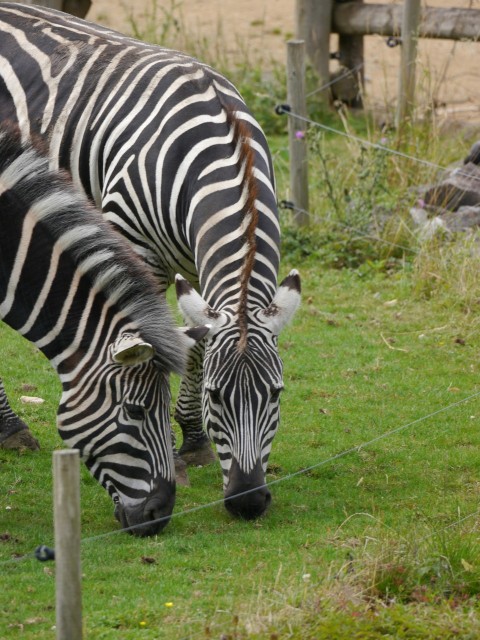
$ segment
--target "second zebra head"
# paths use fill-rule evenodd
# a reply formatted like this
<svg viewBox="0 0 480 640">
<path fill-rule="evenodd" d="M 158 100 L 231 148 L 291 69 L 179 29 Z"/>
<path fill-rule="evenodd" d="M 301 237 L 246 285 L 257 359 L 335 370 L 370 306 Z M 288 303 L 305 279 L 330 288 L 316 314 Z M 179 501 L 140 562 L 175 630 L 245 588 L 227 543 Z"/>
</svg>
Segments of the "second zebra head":
<svg viewBox="0 0 480 640">
<path fill-rule="evenodd" d="M 179 307 L 189 325 L 208 324 L 212 325 L 206 337 L 204 362 L 202 403 L 204 424 L 211 441 L 215 444 L 223 471 L 225 506 L 229 512 L 245 519 L 253 519 L 263 514 L 271 500 L 265 477 L 271 446 L 279 424 L 279 404 L 283 383 L 283 366 L 278 351 L 278 335 L 293 316 L 300 303 L 300 276 L 294 269 L 282 282 L 268 308 L 249 308 L 246 332 L 235 310 L 213 310 L 183 277 L 177 275 L 176 285 Z"/>
</svg>

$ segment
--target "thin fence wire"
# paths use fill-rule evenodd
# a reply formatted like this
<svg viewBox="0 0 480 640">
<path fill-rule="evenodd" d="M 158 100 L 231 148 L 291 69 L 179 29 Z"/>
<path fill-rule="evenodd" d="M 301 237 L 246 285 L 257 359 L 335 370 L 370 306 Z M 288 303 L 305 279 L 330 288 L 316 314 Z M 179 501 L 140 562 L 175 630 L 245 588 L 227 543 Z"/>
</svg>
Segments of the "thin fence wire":
<svg viewBox="0 0 480 640">
<path fill-rule="evenodd" d="M 480 391 L 463 399 L 450 404 L 414 420 L 385 432 L 365 442 L 342 451 L 310 466 L 291 473 L 250 490 L 237 494 L 229 499 L 241 497 L 262 488 L 269 488 L 278 484 L 286 482 L 324 466 L 339 459 L 366 448 L 378 442 L 401 432 L 424 421 L 457 407 L 479 397 Z M 222 498 L 205 504 L 196 506 L 168 516 L 148 522 L 152 525 L 188 515 L 223 504 L 226 500 Z M 94 542 L 124 533 L 131 532 L 144 525 L 136 525 L 81 539 L 81 545 Z M 37 557 L 33 552 L 18 558 L 14 558 L 0 562 L 0 566 L 21 562 Z M 442 430 L 437 430 L 436 435 L 447 429 L 447 426 Z"/>
<path fill-rule="evenodd" d="M 335 220 L 333 223 L 355 233 L 361 238 L 370 239 L 395 248 L 418 255 L 420 253 L 417 249 L 388 240 L 371 234 L 365 233 L 361 230 L 339 220 Z M 284 208 L 305 214 L 316 221 L 321 220 L 317 215 L 300 207 L 298 207 L 293 203 L 289 203 L 287 207 L 280 202 L 279 204 L 280 208 Z"/>
<path fill-rule="evenodd" d="M 376 143 L 352 134 L 318 122 L 306 117 L 291 111 L 286 104 L 276 106 L 276 112 L 299 120 L 311 126 L 316 127 L 356 142 L 356 143 L 411 161 L 421 164 L 437 171 L 441 171 L 445 172 L 447 168 L 438 164 L 406 153 L 379 143 Z M 363 231 L 339 220 L 334 220 L 335 224 L 353 232 L 366 239 L 371 239 L 383 244 L 417 255 L 420 253 L 417 249 L 396 243 Z M 284 203 L 280 202 L 280 207 L 302 213 L 315 220 L 319 220 L 317 215 L 300 207 L 298 207 L 292 202 Z M 480 185 L 480 178 L 457 168 L 456 175 L 466 177 L 473 183 L 478 182 Z M 319 89 L 319 91 L 333 84 L 329 83 Z M 342 76 L 334 81 L 341 80 Z"/>
<path fill-rule="evenodd" d="M 411 161 L 413 161 L 438 171 L 446 171 L 447 168 L 438 164 L 412 155 L 379 143 L 374 142 L 335 128 L 325 124 L 317 122 L 305 116 L 295 113 L 290 110 L 285 108 L 286 105 L 277 105 L 278 112 L 294 118 L 307 124 L 312 126 L 317 127 L 329 132 L 354 141 L 364 146 L 376 149 L 399 157 Z M 480 178 L 471 175 L 458 168 L 457 174 L 479 182 Z"/>
<path fill-rule="evenodd" d="M 287 475 L 231 497 L 230 499 L 237 498 L 262 488 L 267 488 L 287 481 L 310 472 L 352 453 L 357 452 L 377 442 L 409 428 L 432 417 L 456 407 L 478 397 L 480 392 L 478 392 L 420 418 L 386 432 L 366 442 L 338 453 L 315 464 Z M 382 151 L 429 167 L 438 171 L 446 171 L 445 167 L 386 146 L 379 143 L 375 143 L 347 132 L 339 130 L 295 113 L 280 104 L 277 108 L 279 114 L 283 113 L 290 117 L 294 117 L 308 125 L 317 127 L 329 132 L 354 141 L 362 145 Z M 182 511 L 153 521 L 149 524 L 159 523 L 224 504 L 225 498 L 217 500 Z M 362 237 L 382 242 L 417 254 L 417 250 L 366 233 L 340 221 L 335 222 L 357 233 Z M 308 98 L 330 87 L 344 78 L 361 70 L 365 63 L 361 63 L 313 91 L 307 94 Z M 82 539 L 81 544 L 91 543 L 115 535 L 130 532 L 143 525 L 137 525 L 112 531 Z M 37 557 L 35 551 L 21 556 L 0 562 L 0 566 L 22 562 Z M 452 528 L 479 514 L 479 509 L 444 527 L 442 532 Z M 457 173 L 475 181 L 480 179 L 458 169 Z M 287 207 L 311 216 L 315 215 L 294 205 Z"/>
<path fill-rule="evenodd" d="M 344 72 L 330 81 L 326 83 L 320 87 L 306 94 L 306 98 L 309 98 L 331 87 L 345 78 L 349 77 L 360 71 L 364 66 L 363 62 L 357 65 L 351 69 L 348 69 Z"/>
</svg>

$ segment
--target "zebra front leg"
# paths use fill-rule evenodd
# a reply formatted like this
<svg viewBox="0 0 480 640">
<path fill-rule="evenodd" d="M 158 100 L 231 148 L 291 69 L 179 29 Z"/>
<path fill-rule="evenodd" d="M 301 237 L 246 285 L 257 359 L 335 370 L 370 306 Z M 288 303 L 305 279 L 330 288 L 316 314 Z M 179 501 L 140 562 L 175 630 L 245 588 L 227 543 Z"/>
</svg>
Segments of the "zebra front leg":
<svg viewBox="0 0 480 640">
<path fill-rule="evenodd" d="M 190 350 L 188 359 L 186 372 L 182 379 L 175 409 L 175 418 L 181 427 L 183 438 L 183 442 L 179 452 L 182 459 L 189 465 L 205 465 L 214 462 L 216 458 L 211 446 L 209 439 L 203 428 L 202 409 L 202 389 L 204 340 Z"/>
<path fill-rule="evenodd" d="M 23 449 L 38 450 L 40 447 L 38 442 L 31 433 L 27 426 L 15 413 L 11 408 L 1 379 L 0 380 L 0 448 L 7 449 Z"/>
</svg>

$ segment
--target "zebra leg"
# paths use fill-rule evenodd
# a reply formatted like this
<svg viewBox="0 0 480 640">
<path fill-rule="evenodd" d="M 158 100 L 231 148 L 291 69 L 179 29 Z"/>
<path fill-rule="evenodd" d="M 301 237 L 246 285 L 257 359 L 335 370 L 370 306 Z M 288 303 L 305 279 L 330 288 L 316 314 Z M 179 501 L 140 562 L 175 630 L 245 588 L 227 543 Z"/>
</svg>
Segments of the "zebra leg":
<svg viewBox="0 0 480 640">
<path fill-rule="evenodd" d="M 175 410 L 175 418 L 181 427 L 183 438 L 183 442 L 179 452 L 182 459 L 189 465 L 205 465 L 214 462 L 216 458 L 211 446 L 209 439 L 203 428 L 202 409 L 202 387 L 204 344 L 203 340 L 190 350 L 185 374 L 182 379 Z"/>
<path fill-rule="evenodd" d="M 188 476 L 187 468 L 187 464 L 181 457 L 176 446 L 176 436 L 172 428 L 171 430 L 171 435 L 173 452 L 173 456 L 175 468 L 176 484 L 183 486 L 190 486 L 190 482 Z"/>
<path fill-rule="evenodd" d="M 9 404 L 7 396 L 1 378 L 0 381 L 0 448 L 7 449 L 23 449 L 38 450 L 40 447 L 38 442 L 33 436 L 25 423 L 14 413 Z"/>
</svg>

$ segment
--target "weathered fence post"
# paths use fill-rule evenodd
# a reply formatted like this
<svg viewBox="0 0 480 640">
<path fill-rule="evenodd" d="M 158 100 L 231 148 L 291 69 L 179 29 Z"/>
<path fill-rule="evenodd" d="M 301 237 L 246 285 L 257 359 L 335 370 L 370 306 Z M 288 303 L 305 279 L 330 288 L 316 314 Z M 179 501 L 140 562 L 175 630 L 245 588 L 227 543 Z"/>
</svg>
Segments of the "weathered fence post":
<svg viewBox="0 0 480 640">
<path fill-rule="evenodd" d="M 309 220 L 308 211 L 308 168 L 306 134 L 306 122 L 292 115 L 289 120 L 290 185 L 290 196 L 295 207 L 294 220 L 300 226 L 307 225 Z M 293 114 L 306 118 L 305 79 L 305 44 L 303 40 L 289 40 L 287 44 L 287 100 Z"/>
<path fill-rule="evenodd" d="M 328 85 L 330 77 L 329 69 L 330 53 L 330 36 L 333 4 L 335 0 L 296 0 L 296 39 L 305 41 L 306 52 L 319 78 L 320 86 Z M 330 96 L 329 88 L 317 93 L 320 101 L 329 102 Z"/>
<path fill-rule="evenodd" d="M 55 558 L 56 590 L 56 640 L 81 640 L 82 636 L 81 568 L 80 557 L 80 481 L 79 452 L 75 450 L 62 450 L 53 452 L 54 500 Z"/>
<path fill-rule="evenodd" d="M 362 94 L 364 89 L 364 40 L 362 35 L 344 35 L 340 32 L 339 37 L 339 61 L 344 70 L 350 71 L 351 75 L 348 76 L 350 81 L 349 84 L 352 97 L 348 102 L 351 106 L 359 108 L 363 106 Z M 350 0 L 354 3 L 363 3 L 363 0 Z"/>
<path fill-rule="evenodd" d="M 412 117 L 415 97 L 415 73 L 420 14 L 420 0 L 404 0 L 403 16 L 402 21 L 402 47 L 399 80 L 398 102 L 396 116 L 396 125 L 399 130 L 404 123 L 406 119 Z"/>
</svg>

